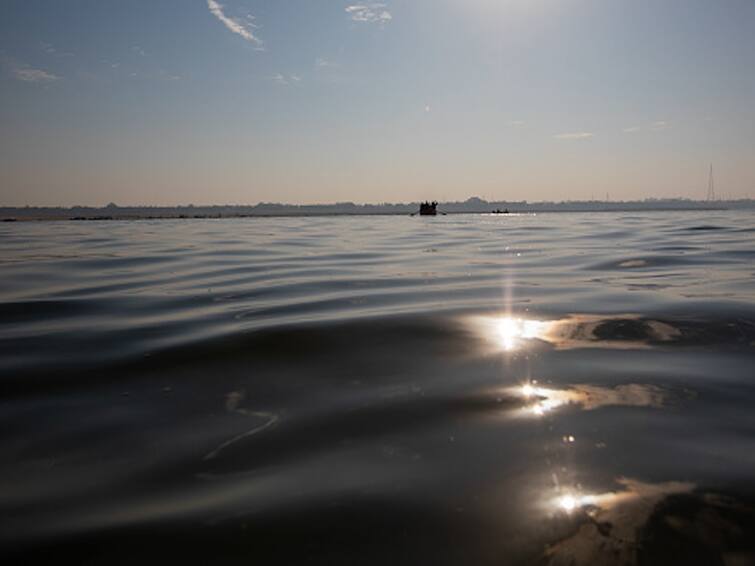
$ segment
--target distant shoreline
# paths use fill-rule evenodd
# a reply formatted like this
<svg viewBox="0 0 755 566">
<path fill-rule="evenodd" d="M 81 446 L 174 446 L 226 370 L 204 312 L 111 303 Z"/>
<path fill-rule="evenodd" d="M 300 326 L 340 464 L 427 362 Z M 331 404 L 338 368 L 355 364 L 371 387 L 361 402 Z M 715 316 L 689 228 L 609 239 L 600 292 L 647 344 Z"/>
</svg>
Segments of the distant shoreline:
<svg viewBox="0 0 755 566">
<path fill-rule="evenodd" d="M 105 207 L 0 207 L 0 220 L 6 222 L 39 220 L 74 221 L 210 219 L 235 218 L 293 217 L 346 216 L 388 216 L 407 215 L 417 212 L 420 203 L 380 204 L 366 204 L 342 203 L 315 205 L 292 205 L 272 203 L 262 203 L 255 205 L 228 205 L 156 207 L 109 205 Z M 682 199 L 652 199 L 641 201 L 613 201 L 517 202 L 487 201 L 473 197 L 466 201 L 440 203 L 437 210 L 444 214 L 484 214 L 507 210 L 513 214 L 519 213 L 606 212 L 692 211 L 738 210 L 755 210 L 755 200 L 751 199 L 720 201 L 697 201 Z"/>
</svg>

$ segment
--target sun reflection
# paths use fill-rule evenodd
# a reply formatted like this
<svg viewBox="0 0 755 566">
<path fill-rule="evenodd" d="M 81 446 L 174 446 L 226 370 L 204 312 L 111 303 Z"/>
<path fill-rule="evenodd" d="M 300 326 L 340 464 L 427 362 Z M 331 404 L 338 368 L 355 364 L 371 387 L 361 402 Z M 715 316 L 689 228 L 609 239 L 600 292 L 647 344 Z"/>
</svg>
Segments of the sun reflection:
<svg viewBox="0 0 755 566">
<path fill-rule="evenodd" d="M 549 564 L 633 564 L 637 562 L 635 552 L 641 540 L 641 534 L 661 501 L 671 495 L 692 492 L 695 488 L 694 484 L 682 482 L 669 482 L 650 484 L 626 478 L 617 478 L 616 482 L 619 486 L 618 490 L 586 495 L 576 490 L 558 490 L 555 496 L 546 501 L 547 507 L 544 511 L 552 516 L 559 514 L 580 519 L 581 527 L 572 530 L 572 534 L 548 546 L 546 552 Z"/>
<path fill-rule="evenodd" d="M 652 508 L 659 498 L 671 494 L 688 492 L 695 488 L 694 484 L 683 482 L 668 482 L 657 484 L 650 484 L 627 478 L 617 478 L 616 482 L 622 487 L 618 490 L 599 493 L 582 493 L 572 490 L 565 492 L 549 500 L 549 508 L 569 513 L 585 508 L 589 513 L 609 511 L 621 506 L 643 502 L 647 503 L 643 507 Z"/>
<path fill-rule="evenodd" d="M 542 335 L 545 323 L 541 321 L 507 317 L 499 319 L 496 323 L 496 329 L 502 345 L 505 350 L 512 350 L 518 347 L 522 340 L 537 338 Z"/>
<path fill-rule="evenodd" d="M 559 498 L 558 503 L 559 507 L 568 512 L 570 512 L 576 507 L 578 503 L 576 498 L 570 495 L 566 495 Z"/>
<path fill-rule="evenodd" d="M 620 385 L 612 388 L 583 384 L 573 385 L 567 388 L 561 389 L 543 387 L 533 380 L 520 385 L 505 389 L 509 395 L 524 398 L 527 404 L 521 409 L 522 413 L 540 417 L 558 408 L 569 405 L 577 407 L 583 410 L 592 410 L 607 406 L 637 406 L 661 408 L 665 405 L 668 396 L 667 392 L 653 385 L 635 384 Z M 571 443 L 575 442 L 574 435 L 564 436 L 564 442 Z"/>
<path fill-rule="evenodd" d="M 507 314 L 490 316 L 476 315 L 468 318 L 474 329 L 498 350 L 510 351 L 522 348 L 528 340 L 535 339 L 557 349 L 594 348 L 629 349 L 646 349 L 655 347 L 659 343 L 672 343 L 682 336 L 681 330 L 668 322 L 647 319 L 635 314 L 618 314 L 609 316 L 586 314 L 576 314 L 557 319 L 535 320 Z"/>
<path fill-rule="evenodd" d="M 562 405 L 577 400 L 573 392 L 569 390 L 560 390 L 550 389 L 539 386 L 534 381 L 526 383 L 515 390 L 515 393 L 533 402 L 525 408 L 526 412 L 533 414 L 537 416 L 542 416 Z"/>
<path fill-rule="evenodd" d="M 498 315 L 494 316 L 474 315 L 466 318 L 466 322 L 487 342 L 497 351 L 503 350 L 509 352 L 519 350 L 525 347 L 528 341 L 534 340 L 550 342 L 551 327 L 557 321 L 531 319 L 512 315 Z"/>
<path fill-rule="evenodd" d="M 569 513 L 585 507 L 599 507 L 607 504 L 609 500 L 615 497 L 615 494 L 590 495 L 569 493 L 555 498 L 553 504 L 556 508 Z"/>
</svg>

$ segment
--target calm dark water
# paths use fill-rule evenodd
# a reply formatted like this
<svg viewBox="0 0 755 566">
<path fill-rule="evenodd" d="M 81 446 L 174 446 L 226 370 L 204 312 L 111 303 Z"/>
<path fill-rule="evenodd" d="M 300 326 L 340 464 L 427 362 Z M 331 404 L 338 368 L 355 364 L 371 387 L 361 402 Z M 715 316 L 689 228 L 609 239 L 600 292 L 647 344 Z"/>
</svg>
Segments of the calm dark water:
<svg viewBox="0 0 755 566">
<path fill-rule="evenodd" d="M 14 562 L 132 563 L 137 560 L 216 564 L 582 564 L 619 563 L 752 564 L 755 479 L 755 217 L 749 212 L 618 214 L 466 215 L 426 218 L 395 217 L 19 223 L 0 226 L 0 546 Z"/>
</svg>

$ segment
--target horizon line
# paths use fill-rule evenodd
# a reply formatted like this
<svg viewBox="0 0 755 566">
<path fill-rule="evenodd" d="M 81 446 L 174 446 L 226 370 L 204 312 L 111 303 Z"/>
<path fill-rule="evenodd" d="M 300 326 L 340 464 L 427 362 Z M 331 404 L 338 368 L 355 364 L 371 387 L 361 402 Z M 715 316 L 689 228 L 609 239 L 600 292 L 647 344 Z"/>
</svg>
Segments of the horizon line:
<svg viewBox="0 0 755 566">
<path fill-rule="evenodd" d="M 64 205 L 60 204 L 16 205 L 10 205 L 0 204 L 0 209 L 103 209 L 130 209 L 141 208 L 146 209 L 215 208 L 226 207 L 251 208 L 265 206 L 288 207 L 324 207 L 343 206 L 366 207 L 391 207 L 416 205 L 425 201 L 421 199 L 412 201 L 394 202 L 366 202 L 342 201 L 299 203 L 294 203 L 267 201 L 259 201 L 255 203 L 208 203 L 198 204 L 194 203 L 176 204 L 119 204 L 112 202 L 105 205 L 82 204 Z M 473 196 L 463 200 L 456 200 L 438 201 L 439 205 L 444 204 L 456 205 L 477 203 L 481 204 L 552 205 L 583 204 L 629 204 L 671 202 L 702 203 L 754 201 L 754 196 L 718 198 L 713 200 L 703 198 L 681 197 L 647 197 L 640 199 L 613 199 L 609 200 L 599 199 L 539 200 L 535 201 L 521 200 L 489 200 L 485 198 Z"/>
</svg>

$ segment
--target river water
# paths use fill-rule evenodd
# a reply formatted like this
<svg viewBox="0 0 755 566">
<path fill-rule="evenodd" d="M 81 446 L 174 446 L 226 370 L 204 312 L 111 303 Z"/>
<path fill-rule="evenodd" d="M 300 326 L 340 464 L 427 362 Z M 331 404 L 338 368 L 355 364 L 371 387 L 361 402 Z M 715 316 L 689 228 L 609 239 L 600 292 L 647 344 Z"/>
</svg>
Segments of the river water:
<svg viewBox="0 0 755 566">
<path fill-rule="evenodd" d="M 130 564 L 137 560 L 224 564 L 597 564 L 624 563 L 755 564 L 753 497 L 755 490 L 755 215 L 724 211 L 405 217 L 334 217 L 82 222 L 20 222 L 0 227 L 0 549 L 18 561 Z"/>
</svg>

